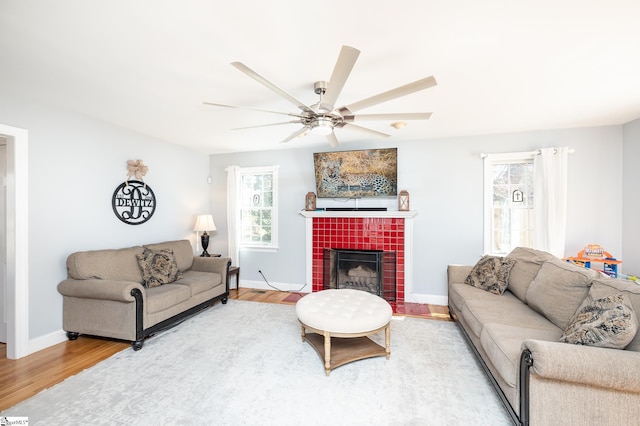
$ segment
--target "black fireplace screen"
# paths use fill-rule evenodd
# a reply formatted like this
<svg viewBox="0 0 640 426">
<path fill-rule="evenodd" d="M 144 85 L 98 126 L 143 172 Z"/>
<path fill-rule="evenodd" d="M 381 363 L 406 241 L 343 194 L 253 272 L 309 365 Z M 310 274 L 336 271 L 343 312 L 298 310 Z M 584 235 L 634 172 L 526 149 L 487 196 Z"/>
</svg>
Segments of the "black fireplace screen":
<svg viewBox="0 0 640 426">
<path fill-rule="evenodd" d="M 324 249 L 323 272 L 323 289 L 354 289 L 366 291 L 379 296 L 390 302 L 396 302 L 396 253 L 392 251 L 370 250 L 338 249 Z"/>
</svg>

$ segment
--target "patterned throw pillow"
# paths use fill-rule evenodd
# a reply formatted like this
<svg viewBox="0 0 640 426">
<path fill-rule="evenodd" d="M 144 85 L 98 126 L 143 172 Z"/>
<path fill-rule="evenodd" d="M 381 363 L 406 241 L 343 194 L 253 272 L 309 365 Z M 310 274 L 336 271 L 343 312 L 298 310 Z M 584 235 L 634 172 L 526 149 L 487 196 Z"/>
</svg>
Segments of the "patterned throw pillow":
<svg viewBox="0 0 640 426">
<path fill-rule="evenodd" d="M 617 294 L 598 299 L 585 306 L 577 312 L 560 339 L 561 342 L 618 349 L 624 349 L 633 339 L 637 333 L 638 323 L 635 313 L 627 302 L 625 303 L 625 295 Z"/>
<path fill-rule="evenodd" d="M 516 260 L 508 257 L 500 257 L 484 255 L 472 269 L 470 273 L 465 280 L 465 284 L 473 286 L 498 295 L 503 294 L 507 287 L 509 274 Z"/>
<path fill-rule="evenodd" d="M 177 262 L 172 249 L 156 251 L 145 249 L 143 253 L 136 256 L 143 275 L 143 283 L 144 287 L 149 288 L 157 287 L 161 285 L 173 282 L 182 278 L 182 274 L 177 265 Z"/>
</svg>

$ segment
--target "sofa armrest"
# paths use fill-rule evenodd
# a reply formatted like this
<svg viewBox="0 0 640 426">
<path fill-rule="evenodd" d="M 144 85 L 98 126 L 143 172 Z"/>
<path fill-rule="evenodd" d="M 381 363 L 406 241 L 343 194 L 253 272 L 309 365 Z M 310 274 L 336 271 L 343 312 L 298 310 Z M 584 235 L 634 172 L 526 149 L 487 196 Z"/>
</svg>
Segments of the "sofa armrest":
<svg viewBox="0 0 640 426">
<path fill-rule="evenodd" d="M 220 257 L 194 257 L 193 264 L 191 269 L 194 271 L 205 272 L 217 273 L 221 275 L 221 279 L 223 284 L 227 282 L 227 276 L 229 267 L 231 263 L 230 258 Z"/>
<path fill-rule="evenodd" d="M 195 271 L 204 272 L 215 272 L 221 274 L 226 274 L 227 266 L 230 265 L 230 259 L 223 257 L 194 257 L 193 263 L 191 269 Z"/>
<path fill-rule="evenodd" d="M 71 279 L 66 279 L 59 284 L 57 288 L 59 293 L 64 296 L 89 299 L 93 299 L 108 300 L 124 302 L 136 302 L 131 293 L 132 289 L 139 289 L 142 294 L 145 293 L 144 288 L 141 284 L 136 282 L 94 279 L 79 280 Z"/>
<path fill-rule="evenodd" d="M 531 373 L 550 379 L 633 392 L 640 392 L 640 353 L 637 352 L 564 343 L 535 340 L 525 340 L 522 345 L 522 349 L 528 349 L 531 353 L 533 361 Z"/>
<path fill-rule="evenodd" d="M 450 264 L 447 269 L 448 283 L 450 285 L 456 283 L 463 283 L 471 271 L 473 266 L 466 265 Z"/>
</svg>

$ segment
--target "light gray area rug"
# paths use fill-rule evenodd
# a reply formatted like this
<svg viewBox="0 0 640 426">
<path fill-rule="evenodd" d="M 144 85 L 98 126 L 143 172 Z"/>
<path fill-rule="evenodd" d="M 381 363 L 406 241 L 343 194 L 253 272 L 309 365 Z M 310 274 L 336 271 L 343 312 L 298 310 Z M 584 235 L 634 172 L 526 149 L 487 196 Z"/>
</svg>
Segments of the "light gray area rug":
<svg viewBox="0 0 640 426">
<path fill-rule="evenodd" d="M 378 357 L 351 363 L 335 369 L 327 378 L 320 358 L 310 345 L 302 340 L 294 306 L 230 300 L 227 305 L 218 304 L 175 327 L 148 339 L 141 351 L 126 350 L 3 412 L 0 416 L 28 416 L 30 425 L 396 425 L 510 425 L 509 417 L 454 323 L 412 318 L 391 321 L 391 358 Z M 373 339 L 383 343 L 382 332 Z"/>
</svg>

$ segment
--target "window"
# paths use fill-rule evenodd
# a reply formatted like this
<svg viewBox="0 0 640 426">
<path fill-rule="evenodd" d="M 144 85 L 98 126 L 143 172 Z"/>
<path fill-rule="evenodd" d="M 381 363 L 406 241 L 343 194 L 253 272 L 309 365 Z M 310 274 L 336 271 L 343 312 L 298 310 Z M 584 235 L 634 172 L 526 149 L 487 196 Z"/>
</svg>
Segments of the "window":
<svg viewBox="0 0 640 426">
<path fill-rule="evenodd" d="M 484 210 L 485 236 L 485 253 L 497 255 L 506 255 L 516 246 L 533 247 L 534 243 L 534 177 L 533 152 L 509 154 L 494 154 L 485 156 L 484 172 L 485 178 L 484 182 L 485 206 Z"/>
<path fill-rule="evenodd" d="M 278 184 L 276 165 L 268 167 L 240 168 L 239 172 L 240 212 L 241 233 L 240 238 L 240 247 L 266 248 L 277 249 L 277 192 Z"/>
</svg>

